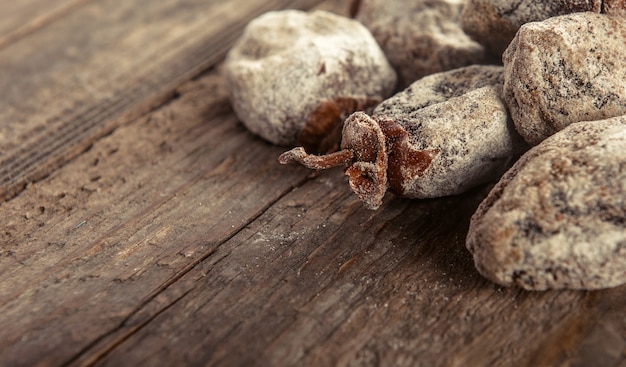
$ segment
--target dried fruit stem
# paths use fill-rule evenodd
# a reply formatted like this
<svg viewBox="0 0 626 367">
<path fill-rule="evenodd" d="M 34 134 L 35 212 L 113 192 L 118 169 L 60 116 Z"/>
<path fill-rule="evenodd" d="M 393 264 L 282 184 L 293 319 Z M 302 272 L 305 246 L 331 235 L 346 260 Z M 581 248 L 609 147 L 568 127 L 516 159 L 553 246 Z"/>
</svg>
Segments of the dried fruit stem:
<svg viewBox="0 0 626 367">
<path fill-rule="evenodd" d="M 325 155 L 320 156 L 307 154 L 303 147 L 298 147 L 281 154 L 278 159 L 281 164 L 287 164 L 291 162 L 297 162 L 310 169 L 319 170 L 330 168 L 351 163 L 354 153 L 351 149 L 346 149 Z"/>
</svg>

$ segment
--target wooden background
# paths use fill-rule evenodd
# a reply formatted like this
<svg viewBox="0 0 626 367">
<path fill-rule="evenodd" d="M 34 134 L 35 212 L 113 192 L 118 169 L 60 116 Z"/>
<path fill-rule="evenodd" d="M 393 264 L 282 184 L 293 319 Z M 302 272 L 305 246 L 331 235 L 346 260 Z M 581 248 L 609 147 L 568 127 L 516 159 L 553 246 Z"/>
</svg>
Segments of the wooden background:
<svg viewBox="0 0 626 367">
<path fill-rule="evenodd" d="M 435 366 L 513 365 L 626 366 L 626 287 L 591 292 L 571 291 L 528 292 L 494 285 L 477 274 L 464 244 L 469 218 L 489 187 L 483 187 L 458 197 L 421 201 L 402 200 L 388 195 L 380 211 L 367 211 L 350 191 L 341 169 L 313 175 L 304 168 L 278 165 L 276 158 L 284 149 L 267 144 L 246 131 L 229 109 L 219 62 L 249 20 L 270 9 L 319 7 L 345 14 L 348 6 L 340 1 L 298 0 L 249 1 L 167 0 L 3 0 L 0 5 L 0 366 L 154 365 L 279 366 Z"/>
</svg>

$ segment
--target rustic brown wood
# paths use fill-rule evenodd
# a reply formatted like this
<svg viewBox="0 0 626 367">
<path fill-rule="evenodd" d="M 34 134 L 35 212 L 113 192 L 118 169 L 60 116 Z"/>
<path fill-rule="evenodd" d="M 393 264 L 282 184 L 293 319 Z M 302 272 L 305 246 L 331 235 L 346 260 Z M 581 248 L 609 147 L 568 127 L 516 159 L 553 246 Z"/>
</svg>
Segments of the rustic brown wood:
<svg viewBox="0 0 626 367">
<path fill-rule="evenodd" d="M 0 49 L 0 70 L 5 71 L 0 82 L 0 121 L 7 121 L 0 128 L 0 199 L 9 199 L 21 191 L 27 183 L 40 179 L 86 149 L 98 138 L 107 134 L 116 127 L 141 115 L 170 98 L 176 86 L 214 65 L 224 54 L 247 22 L 264 11 L 285 7 L 308 7 L 318 0 L 229 1 L 171 0 L 141 3 L 118 0 L 103 0 L 81 3 L 74 11 L 66 12 L 62 20 L 47 25 L 42 31 L 31 34 L 26 41 L 13 43 Z"/>
<path fill-rule="evenodd" d="M 135 309 L 160 294 L 164 288 L 205 258 L 227 239 L 255 218 L 279 197 L 307 178 L 305 173 L 287 174 L 276 169 L 275 158 L 281 149 L 261 144 L 241 148 L 242 136 L 249 135 L 230 115 L 219 84 L 209 82 L 193 100 L 181 99 L 175 105 L 185 105 L 184 109 L 167 107 L 101 140 L 89 151 L 44 181 L 30 186 L 26 193 L 2 205 L 2 217 L 8 219 L 2 241 L 4 254 L 0 261 L 0 272 L 5 276 L 0 301 L 3 312 L 0 348 L 9 360 L 33 362 L 41 357 L 58 364 L 87 346 L 96 337 L 114 328 Z M 24 310 L 34 309 L 39 312 L 23 315 Z"/>
<path fill-rule="evenodd" d="M 91 0 L 23 0 L 21 1 L 6 1 L 0 2 L 0 37 L 0 49 L 44 27 L 70 12 L 85 2 Z"/>
<path fill-rule="evenodd" d="M 502 288 L 477 275 L 470 254 L 463 248 L 469 217 L 489 188 L 483 187 L 458 197 L 437 200 L 403 200 L 388 194 L 380 211 L 366 211 L 349 189 L 340 169 L 313 175 L 301 167 L 279 166 L 276 159 L 282 150 L 249 134 L 231 113 L 219 67 L 197 78 L 174 87 L 220 59 L 207 53 L 194 59 L 178 60 L 189 72 L 168 82 L 161 67 L 177 67 L 175 62 L 220 28 L 235 33 L 261 2 L 241 2 L 233 7 L 249 14 L 228 15 L 233 9 L 218 2 L 164 1 L 165 6 L 123 3 L 126 8 L 108 18 L 102 11 L 122 1 L 90 1 L 46 25 L 46 33 L 56 30 L 74 34 L 88 26 L 100 31 L 116 23 L 136 39 L 161 33 L 170 50 L 149 40 L 142 52 L 126 52 L 103 41 L 88 59 L 109 59 L 95 67 L 88 60 L 72 65 L 82 78 L 100 84 L 97 98 L 68 91 L 67 99 L 35 90 L 35 84 L 19 84 L 15 93 L 27 96 L 25 88 L 34 94 L 31 110 L 24 103 L 4 114 L 24 115 L 23 126 L 12 120 L 4 125 L 4 145 L 14 157 L 42 157 L 32 159 L 32 170 L 41 170 L 48 176 L 30 184 L 0 205 L 0 365 L 240 365 L 447 366 L 520 365 L 616 366 L 626 364 L 626 286 L 600 291 L 527 292 L 516 288 Z M 94 109 L 94 115 L 71 119 L 36 105 L 79 102 Z M 93 121 L 93 127 L 67 140 L 45 134 L 78 121 Z M 42 46 L 38 30 L 0 51 L 0 65 L 13 48 L 27 52 L 29 44 Z M 45 142 L 58 144 L 56 152 L 66 152 L 56 166 L 49 158 L 60 153 L 40 153 L 34 143 L 37 136 Z M 224 5 L 223 14 L 211 15 L 213 31 L 202 30 L 198 12 Z M 57 86 L 81 88 L 78 79 L 64 83 L 52 66 L 41 77 Z M 158 75 L 147 74 L 136 60 L 157 60 L 149 65 Z M 112 60 L 125 69 L 108 81 Z M 342 2 L 326 1 L 324 8 L 345 11 Z M 143 75 L 153 90 L 133 89 Z M 60 122 L 41 123 L 40 116 L 63 116 Z M 149 111 L 145 101 L 155 97 L 161 104 Z M 134 12 L 152 6 L 143 18 Z M 22 143 L 20 156 L 10 140 Z M 13 80 L 29 70 L 17 68 Z M 49 55 L 53 66 L 62 53 Z M 175 41 L 190 40 L 188 46 L 173 45 Z M 119 100 L 107 113 L 109 100 Z"/>
</svg>

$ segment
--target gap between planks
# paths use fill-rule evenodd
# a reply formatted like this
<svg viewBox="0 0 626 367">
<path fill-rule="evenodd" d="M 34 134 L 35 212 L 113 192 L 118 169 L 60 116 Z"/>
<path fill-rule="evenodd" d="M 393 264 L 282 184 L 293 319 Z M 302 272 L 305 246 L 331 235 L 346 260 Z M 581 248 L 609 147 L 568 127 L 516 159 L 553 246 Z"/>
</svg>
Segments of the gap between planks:
<svg viewBox="0 0 626 367">
<path fill-rule="evenodd" d="M 165 311 L 182 299 L 194 289 L 192 288 L 187 290 L 173 300 L 154 312 L 142 322 L 129 328 L 124 326 L 144 308 L 145 308 L 158 296 L 203 262 L 210 258 L 223 244 L 231 240 L 240 233 L 247 226 L 255 221 L 264 214 L 275 204 L 281 200 L 291 192 L 307 183 L 313 177 L 309 175 L 305 177 L 291 187 L 280 193 L 277 197 L 270 201 L 254 216 L 250 218 L 232 233 L 202 255 L 196 260 L 190 263 L 175 275 L 168 280 L 160 287 L 147 296 L 145 300 L 140 304 L 121 321 L 117 327 L 101 335 L 65 363 L 62 366 L 72 366 L 77 365 L 81 366 L 94 364 L 99 360 L 106 356 L 109 352 L 136 333 Z"/>
<path fill-rule="evenodd" d="M 97 98 L 91 101 L 77 100 L 71 101 L 72 108 L 47 118 L 47 122 L 36 133 L 30 132 L 16 149 L 9 149 L 0 160 L 0 200 L 7 201 L 19 194 L 30 183 L 40 180 L 86 150 L 98 139 L 108 134 L 116 128 L 151 111 L 167 102 L 174 94 L 177 87 L 208 70 L 219 62 L 250 20 L 262 13 L 270 10 L 288 7 L 299 8 L 310 8 L 322 0 L 300 0 L 286 1 L 282 0 L 268 3 L 262 2 L 236 22 L 204 35 L 197 36 L 193 42 L 155 62 L 152 68 L 128 71 L 128 78 L 118 79 L 118 85 L 113 86 L 113 97 Z M 49 22 L 62 20 L 63 16 L 92 0 L 82 0 L 67 6 L 55 16 L 48 16 Z M 17 43 L 23 44 L 30 39 L 26 38 Z"/>
</svg>

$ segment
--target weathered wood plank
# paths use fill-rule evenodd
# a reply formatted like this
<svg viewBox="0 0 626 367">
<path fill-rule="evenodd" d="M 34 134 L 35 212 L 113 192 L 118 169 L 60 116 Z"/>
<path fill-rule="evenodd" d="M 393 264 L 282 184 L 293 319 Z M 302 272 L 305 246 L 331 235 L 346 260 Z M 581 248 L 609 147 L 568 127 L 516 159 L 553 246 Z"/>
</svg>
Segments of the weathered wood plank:
<svg viewBox="0 0 626 367">
<path fill-rule="evenodd" d="M 626 354 L 626 287 L 594 292 L 527 292 L 495 286 L 478 276 L 463 245 L 469 217 L 485 191 L 479 190 L 457 197 L 415 202 L 387 197 L 381 211 L 366 211 L 351 193 L 340 170 L 312 177 L 301 167 L 279 167 L 275 159 L 282 149 L 266 144 L 245 131 L 228 108 L 222 80 L 215 71 L 178 89 L 169 84 L 168 94 L 177 96 L 161 107 L 125 124 L 107 115 L 100 124 L 114 130 L 108 136 L 86 133 L 61 144 L 58 149 L 91 140 L 91 147 L 39 182 L 29 184 L 20 195 L 0 205 L 0 365 L 330 365 L 553 365 L 623 365 Z M 102 79 L 86 74 L 106 87 L 96 93 L 117 93 L 116 87 L 126 83 L 121 72 L 118 80 L 106 81 L 107 62 L 94 70 Z M 132 100 L 127 107 L 114 107 L 141 116 L 141 101 Z M 159 55 L 151 55 L 160 60 L 153 68 L 170 65 Z M 176 48 L 170 56 L 172 60 L 187 49 Z M 46 158 L 32 161 L 35 166 L 48 164 Z M 184 25 L 179 36 L 197 28 Z M 135 54 L 128 52 L 117 62 L 134 63 L 123 59 Z M 128 8 L 120 13 L 135 17 Z M 36 108 L 32 115 L 46 115 Z M 154 34 L 144 28 L 135 32 Z M 106 101 L 95 97 L 87 102 Z"/>
<path fill-rule="evenodd" d="M 91 0 L 23 0 L 19 1 L 4 1 L 0 2 L 0 49 L 44 27 L 74 10 L 86 2 Z"/>
<path fill-rule="evenodd" d="M 220 77 L 212 75 L 184 86 L 177 100 L 99 140 L 91 149 L 43 181 L 29 186 L 23 194 L 0 206 L 1 217 L 10 219 L 2 236 L 4 256 L 0 258 L 0 314 L 0 360 L 5 364 L 31 365 L 35 363 L 85 365 L 199 364 L 230 365 L 260 364 L 289 365 L 475 365 L 486 364 L 549 365 L 600 358 L 618 363 L 626 332 L 624 314 L 625 287 L 599 292 L 529 292 L 498 287 L 479 277 L 463 244 L 469 216 L 484 193 L 479 190 L 460 197 L 416 202 L 388 197 L 381 211 L 366 211 L 349 190 L 341 172 L 328 172 L 307 180 L 308 172 L 297 167 L 278 167 L 275 159 L 280 150 L 255 139 L 238 124 L 228 109 Z M 599 342 L 612 335 L 610 350 Z"/>
<path fill-rule="evenodd" d="M 67 361 L 100 336 L 115 328 L 144 303 L 159 295 L 163 289 L 216 250 L 221 244 L 264 211 L 276 200 L 306 179 L 307 172 L 284 172 L 277 169 L 276 157 L 281 150 L 256 140 L 240 126 L 229 112 L 220 83 L 213 78 L 192 85 L 197 89 L 157 112 L 115 132 L 95 144 L 91 150 L 40 183 L 29 186 L 25 193 L 2 205 L 0 211 L 3 221 L 0 293 L 0 360 L 5 364 L 33 365 L 42 361 L 54 365 Z"/>
<path fill-rule="evenodd" d="M 343 187 L 345 181 L 337 173 L 324 175 L 298 188 L 278 202 L 175 284 L 164 291 L 160 298 L 147 305 L 148 312 L 141 312 L 121 326 L 117 339 L 125 341 L 110 352 L 98 365 L 115 366 L 123 362 L 138 365 L 148 365 L 160 362 L 228 366 L 251 365 L 352 365 L 356 366 L 479 365 L 554 365 L 572 355 L 605 311 L 608 292 L 553 292 L 531 293 L 516 289 L 504 289 L 484 281 L 473 268 L 471 258 L 463 246 L 468 219 L 482 193 L 478 192 L 462 197 L 428 201 L 388 200 L 382 209 L 374 213 L 366 211 Z M 624 330 L 614 337 L 615 345 L 623 347 Z M 626 288 L 612 290 L 623 298 Z"/>
<path fill-rule="evenodd" d="M 247 22 L 258 14 L 274 8 L 312 6 L 317 0 L 226 1 L 179 0 L 130 2 L 119 0 L 103 0 L 95 3 L 88 3 L 63 17 L 63 21 L 49 24 L 44 31 L 30 35 L 27 42 L 17 42 L 0 49 L 0 70 L 4 71 L 0 83 L 0 183 L 0 197 L 5 200 L 16 195 L 29 183 L 45 176 L 87 148 L 98 138 L 105 135 L 118 126 L 145 113 L 171 96 L 175 87 L 212 66 L 222 57 Z"/>
</svg>

